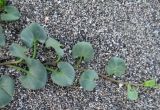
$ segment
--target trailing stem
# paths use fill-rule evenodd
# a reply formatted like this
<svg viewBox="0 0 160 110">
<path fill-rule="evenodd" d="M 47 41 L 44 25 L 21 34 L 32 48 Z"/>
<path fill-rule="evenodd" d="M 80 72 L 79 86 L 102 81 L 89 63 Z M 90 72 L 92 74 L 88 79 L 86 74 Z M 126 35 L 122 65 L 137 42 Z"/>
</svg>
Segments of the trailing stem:
<svg viewBox="0 0 160 110">
<path fill-rule="evenodd" d="M 129 84 L 132 86 L 139 87 L 143 87 L 143 84 L 138 84 L 134 83 L 124 82 L 117 80 L 116 80 L 105 75 L 99 74 L 98 73 L 99 76 L 107 80 L 115 83 L 120 84 L 127 86 Z"/>
<path fill-rule="evenodd" d="M 128 84 L 132 85 L 130 86 L 140 87 L 144 87 L 143 84 L 132 83 L 120 81 L 121 80 L 116 80 L 113 78 L 106 76 L 107 75 L 98 74 L 98 76 L 102 78 L 108 80 L 106 81 L 110 81 L 114 83 L 121 84 L 127 87 Z M 0 63 L 0 66 L 7 66 L 15 69 L 21 72 L 28 73 L 30 73 L 28 71 L 22 68 L 15 66 L 13 65 L 16 64 L 22 63 L 23 59 L 20 59 L 16 61 L 11 61 Z M 82 72 L 82 71 L 86 70 L 83 68 L 79 68 L 79 66 L 82 60 L 82 58 L 81 56 L 77 63 L 75 67 L 75 69 L 76 69 Z M 56 69 L 55 71 L 54 69 L 47 66 L 48 64 L 46 64 L 46 69 L 49 71 L 54 72 L 58 70 Z M 159 89 L 160 89 L 160 85 L 155 86 L 157 87 L 153 87 Z M 37 52 L 34 51 L 35 54 Z M 53 66 L 53 64 L 49 64 L 51 65 Z M 33 55 L 35 56 L 36 54 Z M 35 50 L 37 49 L 33 49 Z"/>
</svg>

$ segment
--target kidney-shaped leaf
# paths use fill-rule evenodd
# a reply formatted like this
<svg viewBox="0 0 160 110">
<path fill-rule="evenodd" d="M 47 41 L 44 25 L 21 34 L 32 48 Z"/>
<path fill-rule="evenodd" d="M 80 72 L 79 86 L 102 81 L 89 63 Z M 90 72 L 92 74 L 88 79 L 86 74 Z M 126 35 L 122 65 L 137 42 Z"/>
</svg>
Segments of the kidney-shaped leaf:
<svg viewBox="0 0 160 110">
<path fill-rule="evenodd" d="M 2 21 L 14 21 L 19 19 L 21 15 L 17 8 L 13 6 L 6 6 L 4 7 L 4 11 L 5 12 L 1 13 L 0 18 Z"/>
<path fill-rule="evenodd" d="M 78 58 L 81 57 L 85 60 L 83 61 L 88 61 L 92 59 L 94 56 L 94 51 L 92 45 L 88 42 L 79 42 L 75 45 L 74 46 L 72 50 L 72 54 L 74 58 Z"/>
<path fill-rule="evenodd" d="M 6 106 L 12 99 L 14 92 L 14 81 L 8 76 L 1 76 L 0 79 L 0 108 Z"/>
<path fill-rule="evenodd" d="M 93 80 L 98 79 L 98 74 L 93 70 L 87 70 L 83 72 L 81 76 L 79 81 L 81 86 L 85 89 L 89 91 L 92 91 L 96 86 L 96 82 Z"/>
<path fill-rule="evenodd" d="M 125 61 L 122 59 L 118 57 L 113 57 L 108 61 L 108 65 L 106 65 L 105 70 L 108 74 L 109 75 L 121 76 L 121 75 L 125 73 L 126 68 Z"/>
<path fill-rule="evenodd" d="M 24 59 L 28 58 L 27 57 L 25 54 L 25 52 L 28 50 L 26 48 L 14 43 L 10 46 L 10 51 L 13 56 L 18 57 Z"/>
<path fill-rule="evenodd" d="M 47 48 L 50 47 L 54 48 L 57 54 L 57 55 L 62 57 L 64 54 L 63 49 L 60 47 L 62 46 L 58 41 L 54 39 L 49 37 L 46 42 L 46 46 Z"/>
<path fill-rule="evenodd" d="M 137 100 L 138 98 L 138 93 L 136 89 L 136 88 L 130 86 L 132 85 L 128 84 L 127 87 L 127 98 L 130 100 Z"/>
<path fill-rule="evenodd" d="M 153 80 L 149 80 L 145 81 L 143 85 L 145 86 L 143 87 L 156 87 L 157 83 L 156 84 L 156 80 L 152 79 Z"/>
<path fill-rule="evenodd" d="M 37 23 L 32 23 L 24 29 L 21 33 L 20 35 L 22 40 L 23 40 L 23 41 L 28 47 L 32 47 L 34 41 L 39 41 L 41 43 L 45 43 L 46 39 L 47 39 L 47 35 L 45 31 L 42 26 L 41 26 Z"/>
<path fill-rule="evenodd" d="M 75 78 L 75 70 L 74 69 L 69 63 L 65 62 L 59 62 L 58 65 L 59 71 L 56 71 L 52 73 L 51 77 L 53 82 L 60 86 L 68 86 L 72 85 Z"/>
<path fill-rule="evenodd" d="M 29 70 L 26 74 L 28 75 L 22 76 L 19 78 L 22 85 L 24 87 L 28 89 L 33 89 L 31 90 L 39 89 L 43 88 L 45 85 L 47 81 L 47 73 L 45 68 L 41 63 L 39 60 L 32 59 L 28 59 L 27 61 L 26 59 L 29 69 Z"/>
<path fill-rule="evenodd" d="M 2 27 L 0 25 L 0 47 L 5 45 L 5 38 Z"/>
</svg>

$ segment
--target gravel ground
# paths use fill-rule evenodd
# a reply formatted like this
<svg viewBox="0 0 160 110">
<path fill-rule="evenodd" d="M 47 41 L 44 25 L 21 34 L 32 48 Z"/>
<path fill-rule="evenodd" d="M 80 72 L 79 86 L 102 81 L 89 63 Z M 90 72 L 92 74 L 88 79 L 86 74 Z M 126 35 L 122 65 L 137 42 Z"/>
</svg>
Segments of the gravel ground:
<svg viewBox="0 0 160 110">
<path fill-rule="evenodd" d="M 158 79 L 160 76 L 160 3 L 156 0 L 83 0 L 16 0 L 12 0 L 13 4 L 19 8 L 22 14 L 21 20 L 11 23 L 1 23 L 1 24 L 5 30 L 7 42 L 6 47 L 0 49 L 0 58 L 9 58 L 8 47 L 12 42 L 19 42 L 19 34 L 24 27 L 32 22 L 37 22 L 42 24 L 49 31 L 49 36 L 53 36 L 63 44 L 65 45 L 65 50 L 66 54 L 64 59 L 73 64 L 74 61 L 71 56 L 71 49 L 74 44 L 79 41 L 88 41 L 92 43 L 96 53 L 93 61 L 88 63 L 89 67 L 95 69 L 99 74 L 104 74 L 104 67 L 109 58 L 113 56 L 119 56 L 125 59 L 128 67 L 125 75 L 121 79 L 125 81 L 138 82 L 140 83 L 146 79 L 154 78 Z M 146 89 L 140 89 L 138 101 L 128 101 L 126 97 L 126 92 L 125 88 L 119 88 L 118 85 L 114 84 L 100 78 L 97 82 L 97 86 L 94 91 L 90 92 L 85 91 L 76 85 L 66 88 L 62 88 L 54 84 L 49 79 L 49 81 L 44 89 L 33 91 L 24 89 L 19 83 L 16 79 L 16 87 L 14 99 L 4 110 L 160 110 L 160 90 Z M 15 70 L 2 67 L 0 67 L 0 74 L 7 74 L 15 78 L 19 75 Z M 53 56 L 51 52 L 49 52 L 48 56 L 44 54 L 49 51 L 42 49 L 37 56 L 43 60 L 49 56 Z M 45 21 L 47 17 L 49 20 Z"/>
</svg>

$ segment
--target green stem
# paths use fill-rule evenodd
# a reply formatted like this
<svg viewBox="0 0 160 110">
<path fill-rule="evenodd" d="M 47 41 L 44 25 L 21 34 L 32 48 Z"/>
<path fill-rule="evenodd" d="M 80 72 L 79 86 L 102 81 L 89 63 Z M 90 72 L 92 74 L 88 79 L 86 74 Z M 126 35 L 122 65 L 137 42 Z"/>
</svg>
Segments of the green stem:
<svg viewBox="0 0 160 110">
<path fill-rule="evenodd" d="M 46 67 L 47 70 L 52 72 L 56 72 L 58 70 L 51 69 L 53 68 Z"/>
<path fill-rule="evenodd" d="M 120 84 L 127 86 L 129 83 L 130 82 L 124 82 L 117 80 L 116 80 L 105 75 L 99 74 L 98 73 L 99 76 L 107 80 L 115 83 Z M 131 86 L 140 87 L 144 87 L 143 84 L 130 83 Z"/>
<path fill-rule="evenodd" d="M 15 69 L 20 72 L 24 72 L 25 73 L 30 74 L 29 71 L 26 70 L 20 67 L 12 65 L 7 65 L 7 66 Z"/>
<path fill-rule="evenodd" d="M 37 52 L 37 41 L 34 41 L 33 50 L 32 54 L 32 58 L 35 59 Z"/>
<path fill-rule="evenodd" d="M 21 63 L 23 60 L 24 59 L 18 59 L 20 60 L 13 61 L 9 61 L 1 63 L 0 62 L 0 66 L 8 65 L 17 64 Z"/>
<path fill-rule="evenodd" d="M 57 64 L 60 60 L 61 58 L 59 55 L 58 58 L 56 61 Z"/>
</svg>

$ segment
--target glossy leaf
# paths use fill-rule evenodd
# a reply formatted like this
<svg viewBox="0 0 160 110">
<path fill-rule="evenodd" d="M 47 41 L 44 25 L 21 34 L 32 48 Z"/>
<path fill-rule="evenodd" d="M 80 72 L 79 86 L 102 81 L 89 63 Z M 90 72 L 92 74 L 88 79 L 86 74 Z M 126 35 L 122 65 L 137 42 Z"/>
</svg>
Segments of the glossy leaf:
<svg viewBox="0 0 160 110">
<path fill-rule="evenodd" d="M 13 6 L 5 6 L 4 8 L 4 12 L 0 14 L 0 20 L 5 21 L 14 21 L 19 19 L 21 15 L 17 8 Z"/>
<path fill-rule="evenodd" d="M 60 47 L 62 46 L 58 41 L 54 39 L 49 37 L 46 42 L 46 46 L 47 48 L 50 47 L 54 48 L 58 56 L 62 57 L 64 54 L 63 49 Z"/>
<path fill-rule="evenodd" d="M 96 87 L 96 83 L 95 80 L 98 79 L 98 74 L 93 70 L 87 70 L 83 72 L 81 76 L 79 81 L 81 86 L 85 89 L 89 91 L 91 91 Z"/>
<path fill-rule="evenodd" d="M 45 68 L 42 63 L 38 60 L 32 59 L 28 59 L 26 60 L 29 68 L 29 70 L 26 74 L 28 75 L 24 75 L 19 78 L 22 85 L 24 87 L 28 89 L 33 89 L 31 90 L 39 89 L 43 88 L 45 85 L 47 81 L 47 72 Z"/>
<path fill-rule="evenodd" d="M 88 61 L 92 59 L 94 56 L 94 51 L 92 45 L 88 42 L 79 42 L 75 45 L 74 46 L 72 50 L 73 57 L 76 58 L 82 57 L 84 61 Z"/>
<path fill-rule="evenodd" d="M 0 47 L 5 45 L 5 38 L 2 27 L 0 25 Z"/>
<path fill-rule="evenodd" d="M 152 79 L 153 80 L 149 80 L 145 81 L 143 85 L 145 86 L 143 87 L 154 87 L 158 84 L 156 84 L 156 80 Z"/>
<path fill-rule="evenodd" d="M 14 81 L 8 76 L 1 76 L 0 79 L 0 108 L 1 108 L 7 105 L 12 99 L 14 92 Z"/>
<path fill-rule="evenodd" d="M 10 46 L 10 51 L 13 56 L 18 57 L 24 59 L 28 58 L 27 57 L 25 54 L 26 51 L 28 51 L 26 48 L 14 43 Z"/>
<path fill-rule="evenodd" d="M 129 100 L 137 100 L 138 98 L 138 92 L 137 92 L 136 88 L 130 86 L 132 85 L 128 84 L 127 87 L 127 96 Z"/>
<path fill-rule="evenodd" d="M 51 77 L 53 82 L 60 86 L 68 86 L 72 85 L 75 78 L 75 70 L 74 69 L 69 63 L 65 62 L 59 62 L 58 65 L 59 71 L 53 71 Z"/>
<path fill-rule="evenodd" d="M 21 38 L 25 44 L 29 47 L 32 47 L 33 46 L 33 42 L 38 41 L 41 43 L 45 43 L 46 39 L 47 39 L 47 35 L 42 26 L 41 26 L 37 23 L 32 23 L 24 29 L 21 33 L 21 35 L 20 33 Z"/>
<path fill-rule="evenodd" d="M 118 57 L 113 57 L 108 61 L 108 65 L 106 65 L 105 70 L 109 76 L 110 75 L 120 76 L 125 73 L 126 68 L 125 61 L 122 59 Z"/>
</svg>

